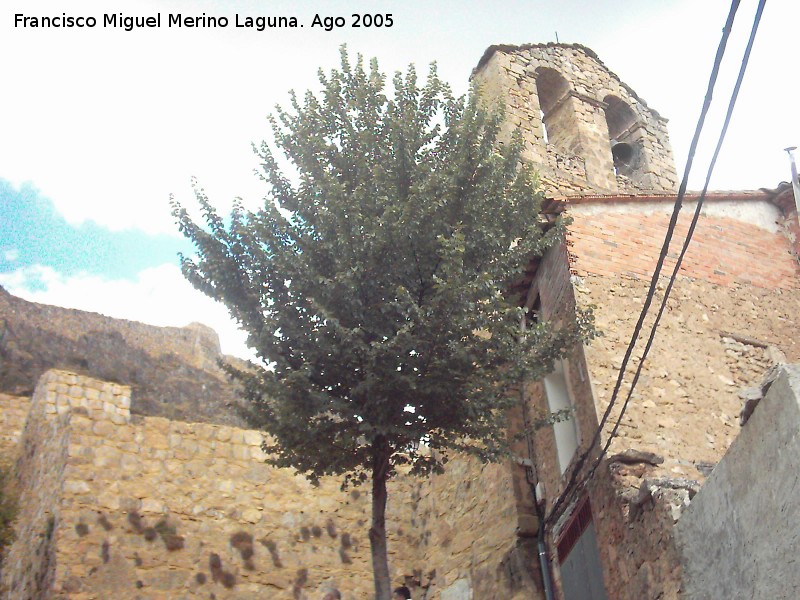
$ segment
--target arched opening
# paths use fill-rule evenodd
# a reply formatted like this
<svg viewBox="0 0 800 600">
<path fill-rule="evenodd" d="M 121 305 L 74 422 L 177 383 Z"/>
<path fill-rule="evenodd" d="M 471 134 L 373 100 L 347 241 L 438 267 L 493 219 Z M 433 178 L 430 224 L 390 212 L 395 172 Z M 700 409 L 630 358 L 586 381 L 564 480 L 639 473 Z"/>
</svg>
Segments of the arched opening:
<svg viewBox="0 0 800 600">
<path fill-rule="evenodd" d="M 604 102 L 607 106 L 605 112 L 614 167 L 617 174 L 629 176 L 635 172 L 639 165 L 639 145 L 632 134 L 638 121 L 636 114 L 627 103 L 615 96 L 609 95 L 604 98 Z"/>
<path fill-rule="evenodd" d="M 536 85 L 544 132 L 544 141 L 565 152 L 572 152 L 576 149 L 572 147 L 577 142 L 577 126 L 571 105 L 568 101 L 570 96 L 570 88 L 568 83 L 562 75 L 551 68 L 542 67 L 536 70 Z"/>
</svg>

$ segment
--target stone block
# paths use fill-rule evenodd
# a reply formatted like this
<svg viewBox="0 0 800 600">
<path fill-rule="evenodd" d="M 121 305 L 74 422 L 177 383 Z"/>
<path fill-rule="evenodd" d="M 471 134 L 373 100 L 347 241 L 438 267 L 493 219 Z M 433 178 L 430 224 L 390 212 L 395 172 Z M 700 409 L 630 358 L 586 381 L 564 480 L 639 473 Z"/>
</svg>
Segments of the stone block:
<svg viewBox="0 0 800 600">
<path fill-rule="evenodd" d="M 119 465 L 121 454 L 118 449 L 108 446 L 100 446 L 94 449 L 94 465 L 97 467 L 116 467 Z"/>
<path fill-rule="evenodd" d="M 90 488 L 87 482 L 80 480 L 68 480 L 64 482 L 64 492 L 68 494 L 86 494 L 90 492 Z"/>
<path fill-rule="evenodd" d="M 142 440 L 140 443 L 144 448 L 151 449 L 166 449 L 170 447 L 167 437 L 162 433 L 146 429 L 142 434 Z"/>
<path fill-rule="evenodd" d="M 216 489 L 224 493 L 229 494 L 234 492 L 235 488 L 235 484 L 233 480 L 228 479 L 224 479 L 217 482 Z"/>
<path fill-rule="evenodd" d="M 257 524 L 261 519 L 262 513 L 259 509 L 250 508 L 246 509 L 242 512 L 242 519 L 247 522 L 253 524 Z"/>
<path fill-rule="evenodd" d="M 141 511 L 145 513 L 154 513 L 161 514 L 166 511 L 166 507 L 163 501 L 157 498 L 147 497 L 143 497 L 141 500 Z"/>
<path fill-rule="evenodd" d="M 251 448 L 248 446 L 237 444 L 232 447 L 232 455 L 234 459 L 239 460 L 246 461 L 251 458 Z"/>
<path fill-rule="evenodd" d="M 141 462 L 138 456 L 130 454 L 123 454 L 120 460 L 120 466 L 123 471 L 128 472 L 138 472 L 141 467 Z"/>
<path fill-rule="evenodd" d="M 121 500 L 118 492 L 114 490 L 108 490 L 100 493 L 97 497 L 97 506 L 106 510 L 115 511 L 119 510 L 121 505 Z"/>
<path fill-rule="evenodd" d="M 97 435 L 104 438 L 109 439 L 112 437 L 115 432 L 116 428 L 114 424 L 107 420 L 100 420 L 94 422 L 92 428 L 92 432 Z"/>
<path fill-rule="evenodd" d="M 250 457 L 254 460 L 262 462 L 265 461 L 268 456 L 260 447 L 254 446 L 250 448 Z"/>
<path fill-rule="evenodd" d="M 122 415 L 117 412 L 114 412 L 107 416 L 109 420 L 116 425 L 127 425 L 129 420 L 126 415 Z"/>
<path fill-rule="evenodd" d="M 243 432 L 243 440 L 245 444 L 252 445 L 260 447 L 264 439 L 263 434 L 259 431 L 247 430 Z"/>
</svg>

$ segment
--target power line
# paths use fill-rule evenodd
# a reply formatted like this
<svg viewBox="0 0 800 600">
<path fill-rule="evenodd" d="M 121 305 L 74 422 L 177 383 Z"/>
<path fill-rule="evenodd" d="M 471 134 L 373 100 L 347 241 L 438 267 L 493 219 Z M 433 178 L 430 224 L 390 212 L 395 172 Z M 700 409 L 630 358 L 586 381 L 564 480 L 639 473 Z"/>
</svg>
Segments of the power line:
<svg viewBox="0 0 800 600">
<path fill-rule="evenodd" d="M 551 522 L 559 517 L 565 504 L 577 490 L 576 483 L 586 461 L 597 442 L 618 398 L 627 366 L 638 340 L 643 324 L 653 300 L 661 271 L 666 258 L 685 194 L 699 138 L 712 100 L 713 92 L 732 26 L 740 1 L 733 0 L 714 62 L 704 102 L 689 152 L 685 169 L 673 211 L 644 305 L 624 357 L 610 401 L 588 447 L 579 457 L 567 483 L 547 517 L 547 521 Z M 708 171 L 703 191 L 699 200 L 691 226 L 665 292 L 659 312 L 651 329 L 649 338 L 619 416 L 605 445 L 586 477 L 581 482 L 581 486 L 591 478 L 615 436 L 640 374 L 655 335 L 656 330 L 698 219 L 711 177 L 732 113 L 764 6 L 766 0 L 760 0 L 747 48 L 744 55 L 738 79 L 729 104 L 727 116 Z"/>
<path fill-rule="evenodd" d="M 664 312 L 671 291 L 699 219 L 712 174 L 728 129 L 749 59 L 766 0 L 760 0 L 757 9 L 747 46 L 742 61 L 736 83 L 733 90 L 722 129 L 706 175 L 705 182 L 683 245 L 668 284 L 657 315 L 652 326 L 646 346 L 617 420 L 601 453 L 596 459 L 593 468 L 586 479 L 590 479 L 600 461 L 607 451 L 616 434 L 620 424 L 642 371 L 644 363 L 654 340 L 657 328 Z"/>
</svg>

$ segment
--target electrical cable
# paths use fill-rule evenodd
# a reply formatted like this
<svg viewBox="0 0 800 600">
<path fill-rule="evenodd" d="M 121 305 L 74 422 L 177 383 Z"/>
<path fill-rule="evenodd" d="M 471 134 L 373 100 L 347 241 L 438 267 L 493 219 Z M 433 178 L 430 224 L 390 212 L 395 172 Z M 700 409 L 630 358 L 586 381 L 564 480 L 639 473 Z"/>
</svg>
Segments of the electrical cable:
<svg viewBox="0 0 800 600">
<path fill-rule="evenodd" d="M 642 371 L 644 363 L 654 340 L 657 328 L 667 304 L 668 299 L 697 224 L 708 189 L 709 183 L 727 131 L 738 96 L 763 10 L 766 0 L 760 0 L 737 80 L 730 101 L 721 133 L 706 175 L 703 189 L 699 197 L 696 209 L 679 256 L 677 260 L 668 284 L 657 315 L 652 326 L 649 338 L 634 376 L 628 393 L 615 423 L 599 456 L 595 458 L 592 466 L 580 485 L 586 484 L 592 478 L 615 437 Z"/>
<path fill-rule="evenodd" d="M 733 0 L 717 51 L 702 109 L 691 144 L 684 173 L 659 257 L 651 281 L 650 287 L 641 312 L 622 362 L 617 380 L 608 405 L 589 445 L 576 462 L 566 485 L 553 506 L 547 518 L 548 523 L 559 517 L 562 507 L 575 491 L 577 481 L 585 463 L 596 444 L 616 402 L 624 379 L 626 369 L 637 343 L 643 324 L 653 300 L 661 271 L 668 252 L 686 191 L 689 175 L 698 143 L 711 102 L 715 85 L 740 0 Z M 591 474 L 597 468 L 593 467 Z"/>
<path fill-rule="evenodd" d="M 642 371 L 644 363 L 654 340 L 658 325 L 665 310 L 668 299 L 684 257 L 687 251 L 701 213 L 703 203 L 707 194 L 709 183 L 725 138 L 747 66 L 766 0 L 760 0 L 757 9 L 747 46 L 744 54 L 736 83 L 734 87 L 722 129 L 711 161 L 707 173 L 703 188 L 697 203 L 694 215 L 664 294 L 658 313 L 653 323 L 649 337 L 633 379 L 627 396 L 623 404 L 616 422 L 600 455 L 596 460 L 587 480 L 590 479 L 600 461 L 607 451 L 616 434 L 620 424 Z"/>
</svg>

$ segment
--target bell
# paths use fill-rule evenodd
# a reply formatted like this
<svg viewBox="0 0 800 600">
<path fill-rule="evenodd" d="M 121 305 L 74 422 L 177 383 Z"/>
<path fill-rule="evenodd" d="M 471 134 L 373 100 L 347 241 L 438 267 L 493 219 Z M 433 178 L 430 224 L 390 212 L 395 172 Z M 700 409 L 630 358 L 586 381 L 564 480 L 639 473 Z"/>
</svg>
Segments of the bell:
<svg viewBox="0 0 800 600">
<path fill-rule="evenodd" d="M 611 140 L 611 149 L 614 165 L 622 165 L 629 166 L 634 158 L 634 149 L 632 145 L 624 142 L 618 142 L 615 140 Z"/>
</svg>

